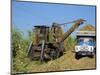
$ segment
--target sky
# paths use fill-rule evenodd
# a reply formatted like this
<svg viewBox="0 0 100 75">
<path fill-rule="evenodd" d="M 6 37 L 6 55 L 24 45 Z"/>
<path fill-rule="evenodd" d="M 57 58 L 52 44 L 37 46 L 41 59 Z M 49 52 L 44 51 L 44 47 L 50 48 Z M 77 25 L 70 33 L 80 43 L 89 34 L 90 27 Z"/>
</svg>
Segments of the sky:
<svg viewBox="0 0 100 75">
<path fill-rule="evenodd" d="M 17 2 L 13 0 L 12 3 L 12 25 L 16 27 L 24 33 L 24 35 L 27 35 L 27 31 L 30 30 L 32 30 L 35 24 L 36 25 L 42 25 L 51 26 L 53 22 L 56 22 L 61 24 L 62 23 L 67 23 L 67 22 L 76 20 L 80 18 L 84 19 L 87 21 L 81 26 L 79 27 L 81 27 L 87 24 L 89 24 L 95 26 L 96 12 L 95 13 L 96 8 L 95 6 L 79 5 L 63 4 L 46 3 L 30 2 L 21 2 L 17 1 Z M 64 30 L 64 32 L 68 30 L 73 24 L 69 24 L 67 25 L 62 27 Z"/>
</svg>

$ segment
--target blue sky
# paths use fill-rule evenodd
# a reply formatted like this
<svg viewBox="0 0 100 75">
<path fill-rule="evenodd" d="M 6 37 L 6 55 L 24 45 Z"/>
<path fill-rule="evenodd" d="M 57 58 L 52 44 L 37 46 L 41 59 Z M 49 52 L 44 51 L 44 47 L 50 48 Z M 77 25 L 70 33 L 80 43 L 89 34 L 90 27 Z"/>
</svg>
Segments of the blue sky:
<svg viewBox="0 0 100 75">
<path fill-rule="evenodd" d="M 24 35 L 27 35 L 27 31 L 30 30 L 32 30 L 33 26 L 36 25 L 42 25 L 40 24 L 44 25 L 51 26 L 53 22 L 61 23 L 65 23 L 69 21 L 78 20 L 76 19 L 82 18 L 88 21 L 83 25 L 90 24 L 94 26 L 95 26 L 95 6 L 86 6 L 76 5 L 60 4 L 54 4 L 42 3 L 26 2 L 19 2 L 13 1 L 12 4 L 12 24 L 16 27 L 23 32 L 24 32 Z M 71 27 L 72 25 L 73 24 L 68 24 L 65 28 L 65 26 L 63 27 L 64 31 L 65 31 Z"/>
</svg>

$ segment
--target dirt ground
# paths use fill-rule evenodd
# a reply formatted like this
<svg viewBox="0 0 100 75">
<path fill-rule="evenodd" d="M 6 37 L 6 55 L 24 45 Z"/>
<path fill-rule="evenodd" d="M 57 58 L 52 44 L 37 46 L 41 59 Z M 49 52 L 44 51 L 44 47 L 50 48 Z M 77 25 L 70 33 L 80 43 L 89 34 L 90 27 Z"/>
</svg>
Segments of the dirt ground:
<svg viewBox="0 0 100 75">
<path fill-rule="evenodd" d="M 48 62 L 41 64 L 39 62 L 35 61 L 31 62 L 27 67 L 28 72 L 41 72 L 56 71 L 60 71 L 69 70 L 73 70 L 88 69 L 95 69 L 96 67 L 95 55 L 94 58 L 84 57 L 80 59 L 79 60 L 75 59 L 75 53 L 74 53 L 71 51 L 67 51 L 64 55 L 59 58 L 55 60 L 52 60 Z"/>
</svg>

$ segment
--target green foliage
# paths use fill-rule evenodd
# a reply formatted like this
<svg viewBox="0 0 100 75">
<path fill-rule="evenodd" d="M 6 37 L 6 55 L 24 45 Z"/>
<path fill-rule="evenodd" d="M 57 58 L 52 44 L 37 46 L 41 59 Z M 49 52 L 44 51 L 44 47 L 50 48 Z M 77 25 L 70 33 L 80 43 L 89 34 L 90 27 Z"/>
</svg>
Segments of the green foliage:
<svg viewBox="0 0 100 75">
<path fill-rule="evenodd" d="M 64 41 L 66 51 L 70 50 L 68 49 L 72 50 L 73 50 L 73 49 L 75 45 L 75 38 L 71 36 L 69 36 L 65 41 L 65 43 Z"/>
<path fill-rule="evenodd" d="M 23 72 L 27 71 L 26 67 L 28 63 L 27 61 L 29 60 L 27 57 L 27 51 L 28 45 L 27 41 L 24 40 L 27 40 L 23 38 L 23 34 L 17 29 L 16 28 L 12 28 L 12 48 L 13 56 L 12 54 L 13 59 L 12 57 L 13 62 L 12 60 L 13 64 L 13 67 L 12 65 L 13 71 L 14 72 Z"/>
<path fill-rule="evenodd" d="M 27 36 L 29 43 L 31 41 L 35 42 L 35 34 L 32 30 L 28 30 L 28 38 Z"/>
<path fill-rule="evenodd" d="M 16 28 L 12 28 L 12 35 L 11 33 L 12 39 L 12 51 L 13 49 L 12 53 L 13 51 L 13 56 L 17 56 L 16 55 L 17 50 L 19 50 L 20 46 L 23 41 L 22 37 L 22 33 L 18 30 Z"/>
</svg>

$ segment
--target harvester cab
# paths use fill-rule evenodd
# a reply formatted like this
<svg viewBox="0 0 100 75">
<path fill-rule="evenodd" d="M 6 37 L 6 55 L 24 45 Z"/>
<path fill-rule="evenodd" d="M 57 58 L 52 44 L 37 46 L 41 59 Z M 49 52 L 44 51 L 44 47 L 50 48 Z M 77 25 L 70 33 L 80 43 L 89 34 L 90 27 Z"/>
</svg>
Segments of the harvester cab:
<svg viewBox="0 0 100 75">
<path fill-rule="evenodd" d="M 35 28 L 35 36 L 36 42 L 35 42 L 38 46 L 38 44 L 42 44 L 43 40 L 45 43 L 49 42 L 49 27 L 47 26 L 41 25 L 43 26 L 34 26 Z"/>
</svg>

